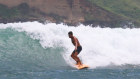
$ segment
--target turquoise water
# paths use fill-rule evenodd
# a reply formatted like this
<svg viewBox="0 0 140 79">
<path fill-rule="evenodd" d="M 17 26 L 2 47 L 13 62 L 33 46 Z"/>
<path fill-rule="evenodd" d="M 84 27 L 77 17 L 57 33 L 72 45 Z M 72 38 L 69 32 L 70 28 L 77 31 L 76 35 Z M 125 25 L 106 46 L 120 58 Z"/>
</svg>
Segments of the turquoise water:
<svg viewBox="0 0 140 79">
<path fill-rule="evenodd" d="M 1 74 L 0 77 L 2 79 L 139 79 L 140 77 L 140 70 L 138 69 L 102 69 L 86 70 L 82 70 L 78 71 L 80 70 L 70 69 L 61 69 L 59 70 L 52 70 L 36 71 L 14 71 L 16 70 L 12 71 L 1 71 L 0 74 Z"/>
<path fill-rule="evenodd" d="M 70 55 L 73 50 L 71 43 L 68 37 L 64 33 L 72 29 L 76 29 L 77 32 L 77 28 L 72 28 L 66 27 L 65 29 L 61 29 L 65 27 L 57 28 L 57 27 L 54 29 L 49 27 L 49 25 L 45 26 L 46 27 L 41 27 L 39 23 L 37 23 L 39 27 L 34 31 L 32 27 L 30 30 L 30 24 L 26 23 L 24 24 L 14 24 L 6 25 L 4 26 L 9 26 L 8 27 L 0 29 L 0 79 L 140 79 L 140 61 L 139 59 L 140 55 L 139 51 L 140 51 L 137 47 L 139 47 L 140 43 L 138 40 L 140 39 L 139 35 L 140 33 L 138 29 L 133 30 L 127 29 L 125 31 L 121 29 L 118 30 L 114 29 L 115 30 L 109 29 L 98 29 L 100 28 L 95 29 L 93 33 L 92 32 L 93 31 L 86 31 L 84 30 L 89 30 L 88 27 L 82 27 L 79 31 L 82 35 L 78 35 L 79 34 L 75 32 L 80 39 L 85 39 L 83 40 L 79 41 L 81 42 L 84 48 L 82 52 L 79 56 L 81 58 L 82 62 L 90 66 L 90 68 L 89 69 L 77 70 L 73 65 L 75 62 L 71 59 Z M 105 35 L 111 32 L 113 33 L 110 35 L 112 38 L 107 38 L 109 37 Z M 117 41 L 113 38 L 116 38 L 122 43 L 124 43 L 122 45 Z M 85 38 L 81 36 L 84 35 L 84 34 L 90 39 L 86 39 Z M 28 26 L 26 29 L 20 29 L 23 28 L 23 26 L 21 25 Z M 106 49 L 111 49 L 114 47 L 119 49 L 109 50 L 109 51 Z M 86 47 L 88 42 L 89 47 L 88 48 L 84 47 L 85 45 Z M 18 27 L 11 28 L 14 26 L 18 26 L 22 26 L 22 27 Z M 128 39 L 124 41 L 123 37 Z M 92 39 L 92 35 L 95 38 L 97 39 L 93 39 Z M 89 40 L 86 43 L 85 44 L 85 40 Z M 101 40 L 98 43 L 97 40 Z M 62 30 L 58 32 L 57 31 L 57 30 Z M 115 35 L 118 37 L 113 37 Z M 102 41 L 103 37 L 105 39 Z M 49 41 L 51 39 L 54 41 Z M 59 38 L 59 37 L 63 37 L 64 38 Z M 127 43 L 124 42 L 126 41 Z M 107 43 L 102 43 L 105 42 Z"/>
</svg>

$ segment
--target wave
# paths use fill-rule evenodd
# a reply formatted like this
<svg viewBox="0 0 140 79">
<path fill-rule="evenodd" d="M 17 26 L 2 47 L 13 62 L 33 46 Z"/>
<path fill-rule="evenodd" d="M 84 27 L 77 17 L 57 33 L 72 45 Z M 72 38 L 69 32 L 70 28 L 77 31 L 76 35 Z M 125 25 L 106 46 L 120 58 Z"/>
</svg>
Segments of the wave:
<svg viewBox="0 0 140 79">
<path fill-rule="evenodd" d="M 27 65 L 27 68 L 40 68 L 38 69 L 45 68 L 58 68 L 62 67 L 69 66 L 73 67 L 74 61 L 70 56 L 72 51 L 73 51 L 74 47 L 71 43 L 71 41 L 68 37 L 68 33 L 69 31 L 73 31 L 74 35 L 78 38 L 83 48 L 82 52 L 79 55 L 79 56 L 83 63 L 88 65 L 92 68 L 107 66 L 112 65 L 118 66 L 127 64 L 138 65 L 140 64 L 140 48 L 139 50 L 140 44 L 140 29 L 127 29 L 117 28 L 113 29 L 109 28 L 98 28 L 100 27 L 93 28 L 89 26 L 79 25 L 79 27 L 70 27 L 66 25 L 60 24 L 51 23 L 47 24 L 43 24 L 36 22 L 27 22 L 23 23 L 16 23 L 0 24 L 0 31 L 1 35 L 0 42 L 0 54 L 2 61 L 3 65 L 6 65 L 10 63 L 11 67 L 15 65 L 16 63 L 21 67 L 25 68 Z"/>
<path fill-rule="evenodd" d="M 8 28 L 9 29 L 1 29 L 0 32 L 0 65 L 0 70 L 6 69 L 11 70 L 36 70 L 53 69 L 59 69 L 63 67 L 66 68 L 68 66 L 63 58 L 62 53 L 64 51 L 62 47 L 53 48 L 49 47 L 45 48 L 45 49 L 40 45 L 39 40 L 34 40 L 27 36 L 25 32 L 18 32 L 12 29 Z"/>
</svg>

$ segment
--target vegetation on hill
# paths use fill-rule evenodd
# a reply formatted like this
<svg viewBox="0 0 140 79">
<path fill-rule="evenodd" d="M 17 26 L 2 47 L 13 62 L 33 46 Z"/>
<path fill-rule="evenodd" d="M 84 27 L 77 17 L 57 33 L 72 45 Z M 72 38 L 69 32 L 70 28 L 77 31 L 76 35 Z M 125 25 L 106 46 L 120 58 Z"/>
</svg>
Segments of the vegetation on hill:
<svg viewBox="0 0 140 79">
<path fill-rule="evenodd" d="M 13 8 L 9 9 L 8 7 L 4 5 L 0 5 L 0 16 L 5 19 L 10 18 L 12 18 L 18 14 L 18 13 L 17 9 Z"/>
<path fill-rule="evenodd" d="M 124 17 L 132 21 L 137 22 L 140 24 L 140 0 L 88 0 L 91 2 L 94 4 L 95 4 L 109 11 Z"/>
<path fill-rule="evenodd" d="M 0 4 L 0 22 L 4 23 L 11 22 L 21 21 L 25 22 L 26 21 L 39 20 L 40 22 L 39 18 L 40 20 L 40 17 L 42 17 L 44 13 L 42 13 L 37 10 L 33 8 L 30 8 L 29 5 L 25 4 L 27 3 L 23 3 L 19 5 L 11 8 L 7 7 L 6 5 Z"/>
</svg>

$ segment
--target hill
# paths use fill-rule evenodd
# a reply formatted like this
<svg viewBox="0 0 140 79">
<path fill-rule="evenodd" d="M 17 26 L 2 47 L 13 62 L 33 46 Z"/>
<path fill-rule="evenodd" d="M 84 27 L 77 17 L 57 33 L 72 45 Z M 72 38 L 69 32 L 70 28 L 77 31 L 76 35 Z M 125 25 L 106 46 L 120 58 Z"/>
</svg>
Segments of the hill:
<svg viewBox="0 0 140 79">
<path fill-rule="evenodd" d="M 140 8 L 139 5 L 138 0 L 122 0 L 124 1 L 118 0 L 120 1 L 110 0 L 105 1 L 103 0 L 34 0 L 36 1 L 28 0 L 12 0 L 12 3 L 11 0 L 0 0 L 0 22 L 3 23 L 14 22 L 23 21 L 21 22 L 28 21 L 38 21 L 43 22 L 46 20 L 57 23 L 61 23 L 62 22 L 69 25 L 77 25 L 79 22 L 84 24 L 87 25 L 91 24 L 94 26 L 100 25 L 102 27 L 106 26 L 109 27 L 121 27 L 125 25 L 130 25 L 131 28 L 131 24 L 128 23 L 130 22 L 134 22 L 132 23 L 138 24 L 140 23 L 139 19 L 140 15 L 138 15 L 139 9 Z M 130 3 L 131 3 L 131 5 L 127 5 Z"/>
</svg>

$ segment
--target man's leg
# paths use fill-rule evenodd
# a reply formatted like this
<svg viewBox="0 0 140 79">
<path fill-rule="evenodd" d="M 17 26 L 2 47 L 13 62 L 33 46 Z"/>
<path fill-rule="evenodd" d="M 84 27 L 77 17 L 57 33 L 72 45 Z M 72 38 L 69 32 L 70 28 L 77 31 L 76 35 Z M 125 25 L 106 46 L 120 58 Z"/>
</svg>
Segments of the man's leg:
<svg viewBox="0 0 140 79">
<path fill-rule="evenodd" d="M 78 64 L 78 59 L 75 58 L 74 53 L 74 51 L 71 55 L 71 56 Z"/>
<path fill-rule="evenodd" d="M 79 52 L 75 52 L 74 55 L 74 56 L 77 60 L 77 65 L 82 65 L 82 64 L 78 56 L 77 57 L 78 53 Z"/>
<path fill-rule="evenodd" d="M 73 52 L 71 56 L 77 63 L 77 65 L 82 65 L 81 61 L 80 60 L 78 56 L 77 58 L 78 53 L 76 51 L 74 54 Z"/>
</svg>

